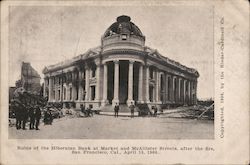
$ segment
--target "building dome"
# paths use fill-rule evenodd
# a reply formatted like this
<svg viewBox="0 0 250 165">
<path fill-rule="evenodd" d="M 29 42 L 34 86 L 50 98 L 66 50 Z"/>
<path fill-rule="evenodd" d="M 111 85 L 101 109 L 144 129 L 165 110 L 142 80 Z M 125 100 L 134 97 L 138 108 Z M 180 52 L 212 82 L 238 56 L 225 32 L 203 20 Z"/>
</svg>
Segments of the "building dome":
<svg viewBox="0 0 250 165">
<path fill-rule="evenodd" d="M 134 23 L 130 21 L 132 19 L 128 16 L 124 15 L 117 17 L 116 22 L 111 25 L 105 32 L 104 34 L 104 38 L 110 36 L 114 34 L 126 34 L 133 35 L 141 37 L 144 37 L 141 31 Z"/>
</svg>

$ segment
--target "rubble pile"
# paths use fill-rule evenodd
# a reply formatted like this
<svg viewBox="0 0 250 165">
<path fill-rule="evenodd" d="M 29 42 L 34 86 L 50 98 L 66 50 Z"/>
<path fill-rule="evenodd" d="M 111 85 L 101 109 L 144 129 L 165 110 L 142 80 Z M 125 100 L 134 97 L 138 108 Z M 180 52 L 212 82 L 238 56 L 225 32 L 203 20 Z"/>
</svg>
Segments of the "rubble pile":
<svg viewBox="0 0 250 165">
<path fill-rule="evenodd" d="M 181 113 L 183 113 L 183 117 L 187 118 L 196 119 L 204 119 L 213 120 L 214 118 L 214 104 L 213 104 L 209 106 L 202 105 L 198 105 L 191 107 L 185 111 L 183 112 Z"/>
<path fill-rule="evenodd" d="M 165 109 L 163 113 L 164 118 L 165 117 L 180 118 L 198 119 L 214 120 L 214 104 L 212 101 L 210 104 L 206 102 L 205 104 L 201 103 L 203 104 L 198 103 L 197 105 L 191 106 L 185 106 L 177 107 L 176 109 L 168 110 L 170 109 Z"/>
</svg>

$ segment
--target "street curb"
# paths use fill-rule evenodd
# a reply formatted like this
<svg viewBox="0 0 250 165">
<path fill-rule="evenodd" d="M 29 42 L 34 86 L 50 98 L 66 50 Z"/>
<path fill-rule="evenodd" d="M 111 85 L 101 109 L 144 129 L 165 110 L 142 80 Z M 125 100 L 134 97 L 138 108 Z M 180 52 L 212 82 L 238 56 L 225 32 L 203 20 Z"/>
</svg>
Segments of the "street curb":
<svg viewBox="0 0 250 165">
<path fill-rule="evenodd" d="M 98 114 L 96 115 L 110 116 L 114 116 L 114 113 L 108 112 L 101 112 Z M 129 113 L 121 113 L 117 116 L 124 117 L 131 117 L 131 114 Z M 137 112 L 136 114 L 135 112 L 134 117 L 139 117 Z"/>
</svg>

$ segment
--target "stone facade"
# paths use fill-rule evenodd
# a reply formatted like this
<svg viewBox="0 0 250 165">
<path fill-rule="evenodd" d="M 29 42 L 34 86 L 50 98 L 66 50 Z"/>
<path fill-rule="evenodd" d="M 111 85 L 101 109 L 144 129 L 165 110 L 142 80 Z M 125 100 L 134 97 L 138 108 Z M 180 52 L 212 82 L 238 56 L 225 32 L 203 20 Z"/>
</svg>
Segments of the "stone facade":
<svg viewBox="0 0 250 165">
<path fill-rule="evenodd" d="M 102 37 L 101 46 L 97 47 L 75 57 L 70 60 L 53 65 L 45 67 L 43 71 L 45 78 L 44 96 L 48 96 L 50 102 L 67 102 L 74 103 L 78 108 L 82 103 L 86 106 L 92 105 L 96 110 L 109 104 L 125 104 L 129 105 L 132 103 L 140 104 L 141 103 L 153 104 L 180 105 L 191 105 L 196 104 L 197 94 L 197 79 L 200 75 L 195 69 L 189 68 L 160 54 L 158 51 L 145 46 L 145 38 L 138 27 L 130 21 L 130 17 L 126 16 L 120 16 L 106 31 Z"/>
</svg>

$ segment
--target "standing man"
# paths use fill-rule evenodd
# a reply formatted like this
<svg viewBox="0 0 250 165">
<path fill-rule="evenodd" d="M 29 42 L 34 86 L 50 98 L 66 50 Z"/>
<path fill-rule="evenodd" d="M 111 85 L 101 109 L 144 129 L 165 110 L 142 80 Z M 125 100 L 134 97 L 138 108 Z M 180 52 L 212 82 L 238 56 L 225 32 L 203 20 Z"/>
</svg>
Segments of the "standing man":
<svg viewBox="0 0 250 165">
<path fill-rule="evenodd" d="M 131 118 L 135 117 L 134 116 L 134 112 L 135 106 L 132 101 L 131 104 L 129 107 L 131 111 Z"/>
<path fill-rule="evenodd" d="M 92 107 L 90 104 L 89 107 L 87 109 L 87 117 L 89 117 L 93 116 Z"/>
<path fill-rule="evenodd" d="M 39 128 L 38 128 L 41 116 L 41 111 L 39 107 L 37 106 L 36 105 L 35 113 L 34 118 L 35 116 L 35 124 L 36 130 L 39 130 Z"/>
<path fill-rule="evenodd" d="M 33 107 L 29 107 L 29 111 L 30 123 L 30 130 L 34 129 L 35 119 L 35 109 Z"/>
<path fill-rule="evenodd" d="M 21 129 L 22 118 L 21 114 L 22 116 L 21 112 L 22 106 L 19 100 L 18 100 L 14 102 L 14 109 L 16 120 L 16 127 L 17 131 L 19 129 Z"/>
<path fill-rule="evenodd" d="M 47 107 L 47 109 L 44 114 L 44 124 L 48 124 L 52 125 L 53 119 L 52 113 L 51 112 L 50 107 Z"/>
<path fill-rule="evenodd" d="M 83 114 L 85 111 L 85 106 L 82 105 L 84 104 L 80 104 L 80 109 Z"/>
<path fill-rule="evenodd" d="M 153 109 L 154 111 L 154 115 L 156 118 L 157 114 L 158 109 L 156 104 Z"/>
<path fill-rule="evenodd" d="M 25 130 L 26 130 L 26 124 L 29 114 L 28 113 L 29 105 L 26 104 L 26 106 L 23 106 L 22 109 L 22 129 Z"/>
<path fill-rule="evenodd" d="M 119 107 L 119 106 L 117 102 L 114 108 L 115 113 L 115 117 L 118 117 Z"/>
</svg>

